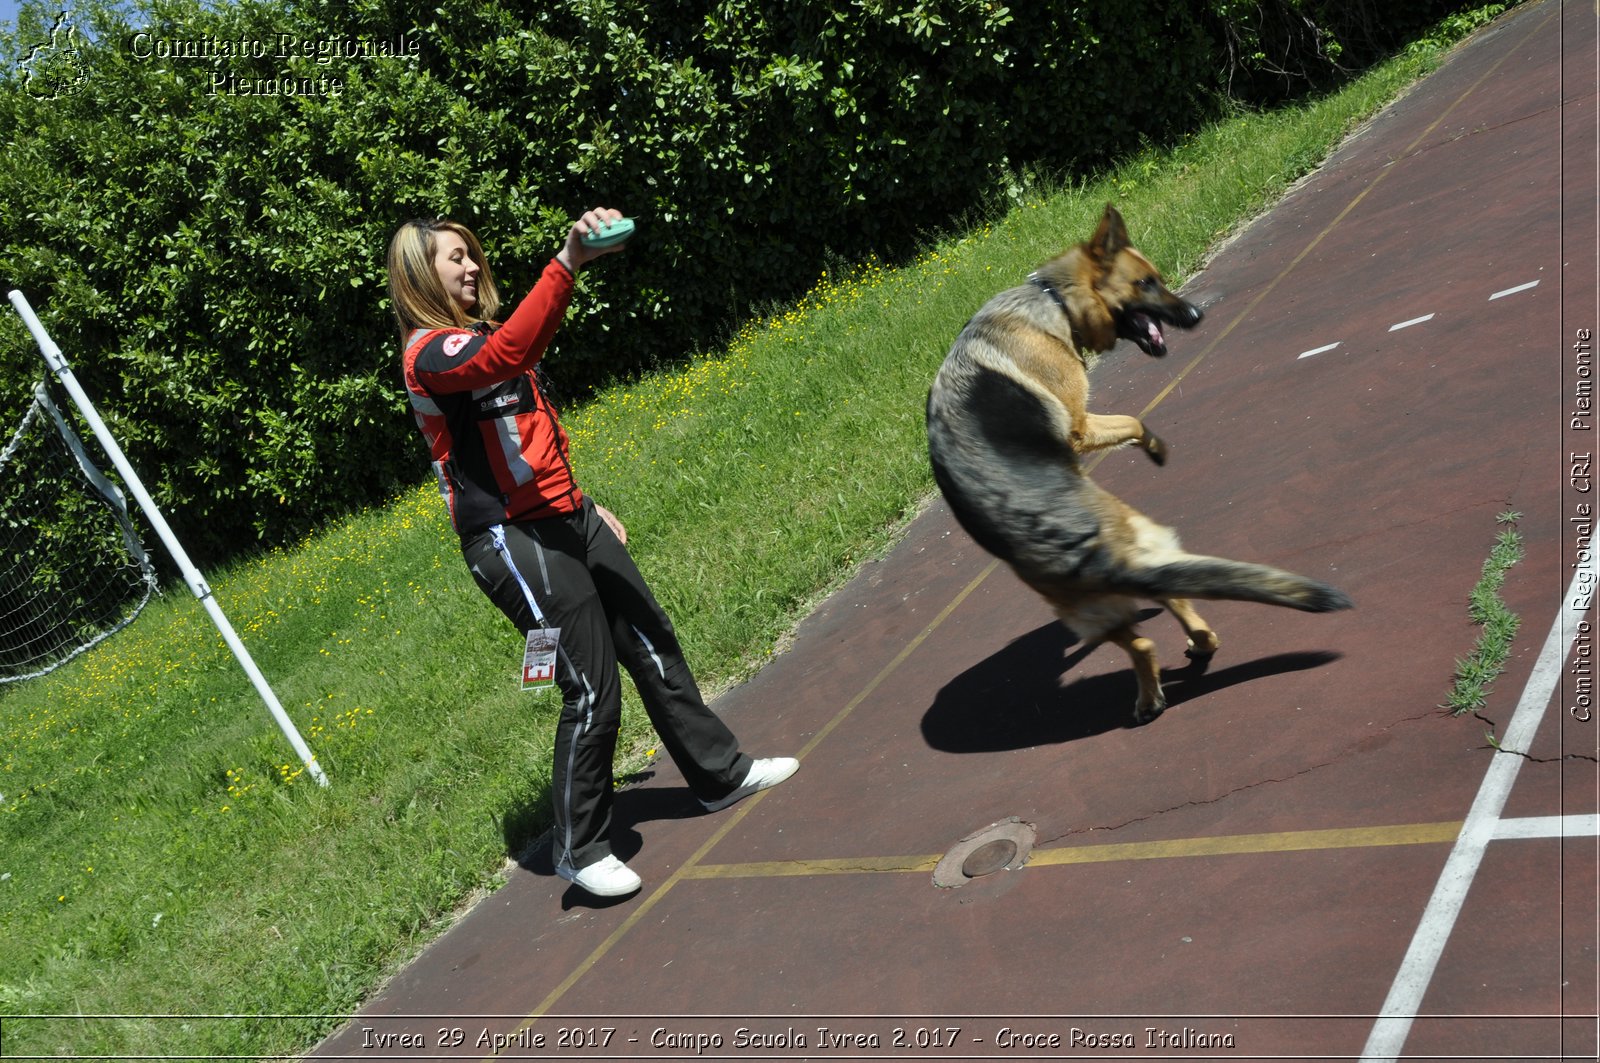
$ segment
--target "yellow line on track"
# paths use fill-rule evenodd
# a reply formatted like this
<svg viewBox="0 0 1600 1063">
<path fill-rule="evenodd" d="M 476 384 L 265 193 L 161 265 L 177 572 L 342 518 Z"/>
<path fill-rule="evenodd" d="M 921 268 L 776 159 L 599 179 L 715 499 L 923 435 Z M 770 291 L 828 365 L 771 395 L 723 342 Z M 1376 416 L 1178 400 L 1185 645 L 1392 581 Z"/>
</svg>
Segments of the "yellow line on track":
<svg viewBox="0 0 1600 1063">
<path fill-rule="evenodd" d="M 895 857 L 856 857 L 701 865 L 688 872 L 685 877 L 698 880 L 799 877 L 812 876 L 899 873 L 915 872 L 932 874 L 941 858 L 941 854 Z"/>
<path fill-rule="evenodd" d="M 1356 828 L 1344 828 L 1174 839 L 1144 842 L 1083 845 L 1033 850 L 1026 861 L 1027 868 L 1124 861 L 1452 843 L 1458 837 L 1461 821 Z M 684 878 L 699 880 L 898 873 L 932 873 L 943 854 L 891 857 L 860 857 L 697 865 L 684 871 Z"/>
<path fill-rule="evenodd" d="M 1459 833 L 1461 821 L 1446 822 L 1360 828 L 1343 828 L 1165 840 L 1145 843 L 1123 843 L 1036 850 L 1030 856 L 1027 866 L 1048 866 L 1099 862 L 1308 851 L 1427 844 L 1453 843 Z"/>
</svg>

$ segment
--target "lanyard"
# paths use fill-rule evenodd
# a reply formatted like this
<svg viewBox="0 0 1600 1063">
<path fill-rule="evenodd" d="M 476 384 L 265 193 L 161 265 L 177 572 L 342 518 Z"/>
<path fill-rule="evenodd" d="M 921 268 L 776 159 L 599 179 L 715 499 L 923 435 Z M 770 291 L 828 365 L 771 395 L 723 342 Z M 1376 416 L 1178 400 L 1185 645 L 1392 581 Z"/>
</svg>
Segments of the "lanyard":
<svg viewBox="0 0 1600 1063">
<path fill-rule="evenodd" d="M 489 529 L 494 547 L 503 557 L 508 568 L 515 578 L 529 606 L 536 624 L 540 627 L 548 627 L 547 621 L 530 588 L 512 559 L 505 536 L 503 526 L 496 524 Z"/>
</svg>

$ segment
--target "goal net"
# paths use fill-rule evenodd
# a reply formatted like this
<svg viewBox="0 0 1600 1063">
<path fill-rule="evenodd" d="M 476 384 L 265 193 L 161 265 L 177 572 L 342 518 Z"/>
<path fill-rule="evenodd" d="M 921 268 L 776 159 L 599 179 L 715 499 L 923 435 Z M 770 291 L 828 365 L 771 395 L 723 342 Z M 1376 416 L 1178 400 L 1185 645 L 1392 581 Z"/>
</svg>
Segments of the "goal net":
<svg viewBox="0 0 1600 1063">
<path fill-rule="evenodd" d="M 35 389 L 33 400 L 0 456 L 0 684 L 42 676 L 129 624 L 157 589 L 157 576 L 132 521 L 122 491 L 98 469 L 41 382 Z"/>
</svg>

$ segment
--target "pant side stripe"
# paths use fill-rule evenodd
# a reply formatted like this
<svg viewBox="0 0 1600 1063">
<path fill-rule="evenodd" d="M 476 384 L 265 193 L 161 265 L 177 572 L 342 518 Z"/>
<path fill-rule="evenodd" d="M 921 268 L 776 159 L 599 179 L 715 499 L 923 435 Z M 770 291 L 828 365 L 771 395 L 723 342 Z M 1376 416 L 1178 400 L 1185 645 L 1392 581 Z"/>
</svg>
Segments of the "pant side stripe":
<svg viewBox="0 0 1600 1063">
<path fill-rule="evenodd" d="M 664 664 L 648 637 L 638 627 L 632 626 L 633 632 L 649 654 L 657 669 L 660 676 L 663 680 L 666 678 Z"/>
</svg>

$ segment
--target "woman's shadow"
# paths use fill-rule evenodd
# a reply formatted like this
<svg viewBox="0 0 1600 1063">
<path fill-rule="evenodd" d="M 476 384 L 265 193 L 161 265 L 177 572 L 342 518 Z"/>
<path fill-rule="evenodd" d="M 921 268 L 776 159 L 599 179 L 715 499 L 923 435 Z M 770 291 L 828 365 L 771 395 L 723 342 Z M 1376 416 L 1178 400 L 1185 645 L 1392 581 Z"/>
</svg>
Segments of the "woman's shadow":
<svg viewBox="0 0 1600 1063">
<path fill-rule="evenodd" d="M 1072 681 L 1070 671 L 1098 647 L 1085 645 L 1058 623 L 1051 622 L 1021 637 L 958 676 L 941 689 L 922 721 L 923 736 L 931 748 L 954 753 L 994 752 L 1069 742 L 1132 726 L 1136 684 L 1131 667 Z M 1337 660 L 1340 654 L 1316 651 L 1279 654 L 1210 672 L 1204 662 L 1162 671 L 1169 711 L 1186 701 L 1240 683 L 1272 675 L 1317 668 Z M 1158 615 L 1160 611 L 1147 611 L 1142 620 Z M 1121 655 L 1115 647 L 1106 646 L 1104 651 Z"/>
</svg>

